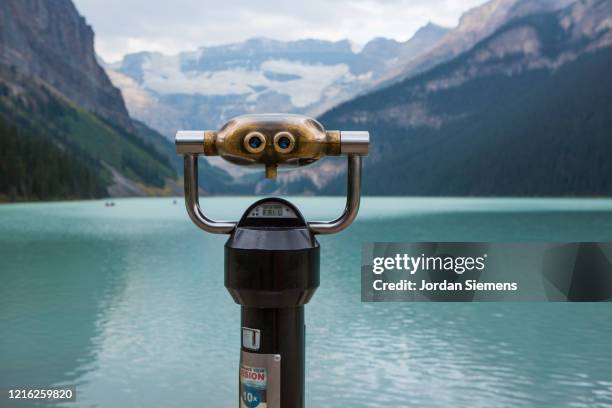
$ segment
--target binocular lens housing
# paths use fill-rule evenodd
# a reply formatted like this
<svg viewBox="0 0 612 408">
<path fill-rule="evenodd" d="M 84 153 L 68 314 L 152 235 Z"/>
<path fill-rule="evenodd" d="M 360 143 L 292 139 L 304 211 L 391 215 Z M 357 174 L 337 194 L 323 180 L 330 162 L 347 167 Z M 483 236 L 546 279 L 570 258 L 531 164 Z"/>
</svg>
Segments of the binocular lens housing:
<svg viewBox="0 0 612 408">
<path fill-rule="evenodd" d="M 294 137 L 291 133 L 284 131 L 277 133 L 274 137 L 274 146 L 276 151 L 280 153 L 289 153 L 293 150 L 296 143 Z"/>
<path fill-rule="evenodd" d="M 266 140 L 263 134 L 256 132 L 249 132 L 244 139 L 244 146 L 247 151 L 251 153 L 258 153 L 262 152 L 265 148 Z"/>
</svg>

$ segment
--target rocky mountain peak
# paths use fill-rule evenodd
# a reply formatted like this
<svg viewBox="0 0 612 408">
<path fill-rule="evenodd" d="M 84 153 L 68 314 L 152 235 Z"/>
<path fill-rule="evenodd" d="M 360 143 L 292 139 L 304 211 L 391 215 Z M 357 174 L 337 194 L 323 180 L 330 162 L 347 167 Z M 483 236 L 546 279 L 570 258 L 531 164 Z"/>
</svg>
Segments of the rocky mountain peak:
<svg viewBox="0 0 612 408">
<path fill-rule="evenodd" d="M 572 4 L 576 0 L 491 0 L 483 4 L 467 11 L 461 16 L 458 26 L 450 31 L 427 52 L 423 53 L 417 57 L 389 72 L 379 80 L 379 87 L 426 71 L 439 64 L 447 61 L 468 50 L 480 41 L 491 35 L 503 25 L 513 19 L 540 12 L 548 12 L 563 9 Z"/>
<path fill-rule="evenodd" d="M 132 125 L 119 90 L 112 85 L 108 77 L 97 61 L 94 49 L 94 33 L 70 0 L 2 0 L 0 4 L 0 64 L 12 68 L 21 74 L 40 78 L 80 106 L 130 130 Z"/>
<path fill-rule="evenodd" d="M 428 22 L 426 25 L 418 29 L 413 38 L 415 38 L 419 36 L 426 36 L 444 34 L 449 31 L 449 29 L 440 25 L 436 24 L 432 22 Z"/>
</svg>

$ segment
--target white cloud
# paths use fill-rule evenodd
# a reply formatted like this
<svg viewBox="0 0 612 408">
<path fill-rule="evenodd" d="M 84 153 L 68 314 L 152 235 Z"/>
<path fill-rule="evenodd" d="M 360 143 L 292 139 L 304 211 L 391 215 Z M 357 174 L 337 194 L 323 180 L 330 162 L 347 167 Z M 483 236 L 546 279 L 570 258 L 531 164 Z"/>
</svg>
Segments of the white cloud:
<svg viewBox="0 0 612 408">
<path fill-rule="evenodd" d="M 306 2 L 275 0 L 237 0 L 230 2 L 221 2 L 214 0 L 177 0 L 170 2 L 143 0 L 74 0 L 78 9 L 93 27 L 96 34 L 96 50 L 108 62 L 119 60 L 124 54 L 146 50 L 171 54 L 205 45 L 215 45 L 241 41 L 254 37 L 267 37 L 283 40 L 311 38 L 338 40 L 347 38 L 354 42 L 362 44 L 375 37 L 386 37 L 405 40 L 411 37 L 418 28 L 430 21 L 447 26 L 455 26 L 462 12 L 486 1 L 484 0 L 310 0 Z"/>
</svg>

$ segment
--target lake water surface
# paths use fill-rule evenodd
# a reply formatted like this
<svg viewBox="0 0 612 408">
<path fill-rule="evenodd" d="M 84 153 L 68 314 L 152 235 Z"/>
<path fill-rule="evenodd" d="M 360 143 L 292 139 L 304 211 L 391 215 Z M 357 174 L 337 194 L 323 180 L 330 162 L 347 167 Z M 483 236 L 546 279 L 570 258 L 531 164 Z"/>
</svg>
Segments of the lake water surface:
<svg viewBox="0 0 612 408">
<path fill-rule="evenodd" d="M 307 339 L 306 406 L 312 407 L 612 407 L 612 304 L 496 303 L 468 304 L 366 304 L 360 302 L 360 248 L 362 241 L 612 241 L 612 200 L 442 199 L 365 198 L 358 220 L 350 229 L 338 235 L 321 237 L 321 286 L 306 309 Z M 0 205 L 0 387 L 77 384 L 77 403 L 65 407 L 235 407 L 237 403 L 237 368 L 239 352 L 239 306 L 234 304 L 223 285 L 223 245 L 226 237 L 205 234 L 189 222 L 181 199 L 158 198 L 116 200 L 116 207 L 106 208 L 103 201 Z M 308 218 L 332 218 L 344 205 L 340 198 L 297 198 L 293 200 Z M 204 210 L 219 218 L 237 219 L 253 198 L 203 198 Z"/>
</svg>

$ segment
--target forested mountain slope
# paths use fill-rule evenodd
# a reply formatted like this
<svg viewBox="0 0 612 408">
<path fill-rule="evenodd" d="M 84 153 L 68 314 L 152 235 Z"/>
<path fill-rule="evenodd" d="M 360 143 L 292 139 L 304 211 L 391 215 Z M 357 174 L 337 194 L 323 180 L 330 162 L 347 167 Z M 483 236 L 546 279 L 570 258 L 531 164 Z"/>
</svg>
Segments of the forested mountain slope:
<svg viewBox="0 0 612 408">
<path fill-rule="evenodd" d="M 612 195 L 612 140 L 610 132 L 612 128 L 612 8 L 612 2 L 601 0 L 580 1 L 561 12 L 531 14 L 511 21 L 467 52 L 449 62 L 417 76 L 344 104 L 323 115 L 320 119 L 328 128 L 369 129 L 372 135 L 373 147 L 365 169 L 364 190 L 369 194 L 426 195 L 584 195 L 589 196 Z M 326 192 L 339 192 L 344 184 L 341 176 L 326 188 Z"/>
<path fill-rule="evenodd" d="M 127 112 L 120 91 L 113 86 L 103 69 L 97 63 L 93 46 L 93 32 L 80 15 L 70 0 L 31 1 L 7 0 L 0 3 L 0 125 L 0 152 L 3 158 L 0 188 L 0 200 L 36 200 L 70 198 L 89 198 L 110 195 L 138 195 L 171 193 L 176 191 L 177 171 L 170 158 L 171 144 L 156 132 L 132 121 Z"/>
</svg>

